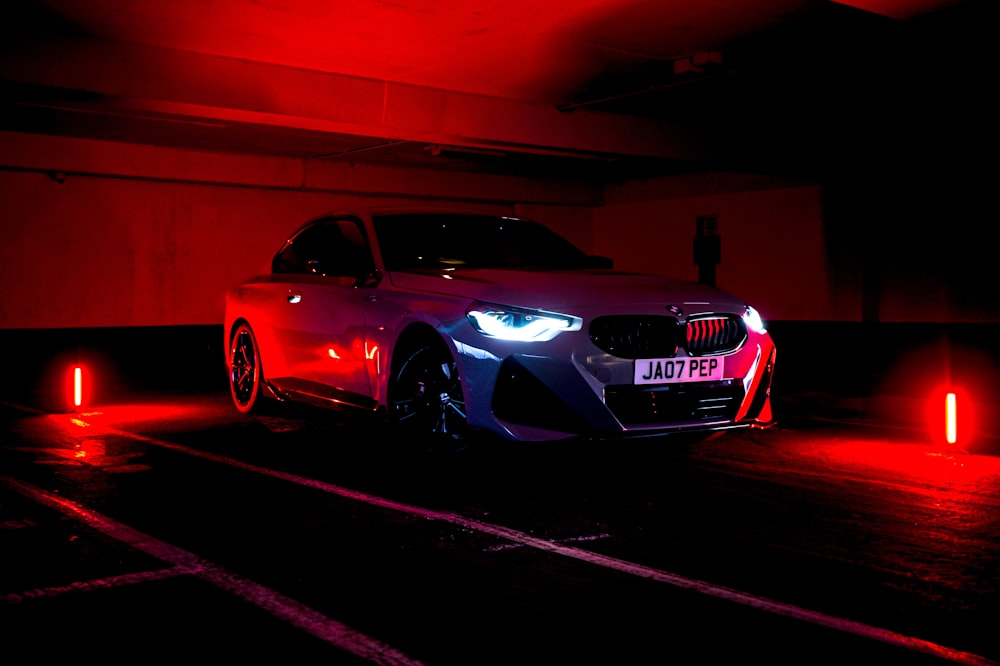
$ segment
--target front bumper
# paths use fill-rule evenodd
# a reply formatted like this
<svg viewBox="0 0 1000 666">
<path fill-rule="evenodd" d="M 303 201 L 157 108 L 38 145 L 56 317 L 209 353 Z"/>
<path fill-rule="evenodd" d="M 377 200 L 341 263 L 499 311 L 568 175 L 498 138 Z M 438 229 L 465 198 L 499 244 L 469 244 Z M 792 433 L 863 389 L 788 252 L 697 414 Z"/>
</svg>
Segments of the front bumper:
<svg viewBox="0 0 1000 666">
<path fill-rule="evenodd" d="M 712 431 L 743 427 L 768 427 L 773 424 L 770 396 L 775 357 L 775 347 L 768 345 L 747 368 L 745 375 L 712 382 L 648 385 L 597 381 L 594 375 L 608 376 L 606 364 L 588 368 L 579 364 L 547 357 L 513 354 L 500 363 L 490 400 L 492 428 L 513 439 L 552 440 L 573 437 L 600 439 Z M 620 381 L 622 372 L 611 373 Z"/>
<path fill-rule="evenodd" d="M 640 307 L 630 307 L 625 315 L 599 314 L 578 308 L 573 312 L 589 324 L 580 330 L 563 333 L 546 342 L 511 341 L 485 337 L 461 321 L 447 331 L 458 361 L 468 408 L 469 425 L 512 440 L 541 441 L 572 438 L 607 439 L 773 425 L 770 396 L 776 353 L 769 333 L 748 328 L 738 313 L 698 314 L 682 322 L 663 315 L 658 308 L 644 313 Z M 638 383 L 637 364 L 667 359 L 717 359 L 722 373 L 706 375 L 707 382 L 669 377 L 655 384 Z"/>
</svg>

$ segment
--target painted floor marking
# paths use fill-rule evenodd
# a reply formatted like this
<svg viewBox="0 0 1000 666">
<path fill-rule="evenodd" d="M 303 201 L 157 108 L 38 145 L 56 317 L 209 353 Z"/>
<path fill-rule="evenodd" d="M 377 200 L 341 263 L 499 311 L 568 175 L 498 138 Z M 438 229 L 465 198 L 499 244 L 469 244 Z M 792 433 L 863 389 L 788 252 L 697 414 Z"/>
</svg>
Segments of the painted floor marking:
<svg viewBox="0 0 1000 666">
<path fill-rule="evenodd" d="M 171 567 L 154 571 L 150 571 L 127 574 L 86 581 L 75 581 L 66 585 L 47 587 L 0 595 L 0 602 L 15 603 L 48 597 L 56 597 L 66 593 L 105 589 L 172 578 L 190 573 L 178 567 Z"/>
<path fill-rule="evenodd" d="M 444 522 L 523 545 L 632 575 L 734 602 L 768 612 L 938 657 L 969 666 L 1000 666 L 998 662 L 975 654 L 939 645 L 932 642 L 851 620 L 833 616 L 672 573 L 531 536 L 517 530 L 484 522 L 458 514 L 432 510 L 391 500 L 348 488 L 289 473 L 258 466 L 232 458 L 190 448 L 186 446 L 109 427 L 101 427 L 102 432 L 131 439 L 299 485 L 379 507 L 425 519 Z M 290 605 L 298 605 L 292 600 L 287 600 Z"/>
<path fill-rule="evenodd" d="M 388 666 L 417 666 L 421 663 L 386 645 L 267 587 L 238 575 L 182 549 L 159 540 L 71 501 L 16 479 L 0 476 L 0 482 L 43 505 L 53 508 L 123 543 L 174 565 L 173 569 L 162 570 L 170 575 L 191 574 L 229 593 L 252 603 L 282 620 L 334 645 L 377 664 Z M 32 591 L 3 601 L 21 602 L 38 595 Z M 63 591 L 76 591 L 78 586 L 64 586 Z M 61 588 L 52 588 L 41 595 L 54 594 Z M 91 586 L 84 583 L 81 588 L 86 589 Z"/>
</svg>

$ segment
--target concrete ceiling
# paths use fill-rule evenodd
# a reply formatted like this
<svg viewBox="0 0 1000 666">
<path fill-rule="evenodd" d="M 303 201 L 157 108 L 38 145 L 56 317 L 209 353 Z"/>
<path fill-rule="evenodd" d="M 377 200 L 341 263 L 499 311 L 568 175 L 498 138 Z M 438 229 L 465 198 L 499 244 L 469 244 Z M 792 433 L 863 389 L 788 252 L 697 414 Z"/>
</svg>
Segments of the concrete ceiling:
<svg viewBox="0 0 1000 666">
<path fill-rule="evenodd" d="M 812 169 L 829 160 L 817 156 L 841 144 L 846 119 L 853 135 L 869 118 L 856 112 L 859 98 L 870 111 L 899 91 L 884 76 L 918 87 L 904 61 L 920 67 L 941 57 L 926 37 L 944 28 L 951 35 L 971 3 L 956 0 L 525 0 L 22 0 L 0 7 L 0 131 L 93 138 L 192 149 L 532 175 L 554 174 L 607 178 L 681 171 L 704 166 L 773 170 Z"/>
</svg>

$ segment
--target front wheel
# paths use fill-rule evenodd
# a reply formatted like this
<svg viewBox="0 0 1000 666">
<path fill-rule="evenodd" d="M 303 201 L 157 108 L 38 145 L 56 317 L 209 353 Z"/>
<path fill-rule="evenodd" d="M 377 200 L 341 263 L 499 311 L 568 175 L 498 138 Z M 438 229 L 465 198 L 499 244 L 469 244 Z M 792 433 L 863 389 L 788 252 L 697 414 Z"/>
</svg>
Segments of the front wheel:
<svg viewBox="0 0 1000 666">
<path fill-rule="evenodd" d="M 231 338 L 229 362 L 229 382 L 232 398 L 237 410 L 243 413 L 250 413 L 258 410 L 261 399 L 261 388 L 262 376 L 260 356 L 255 337 L 248 324 L 242 323 L 234 332 Z"/>
<path fill-rule="evenodd" d="M 467 433 L 467 422 L 465 401 L 457 366 L 447 349 L 441 344 L 435 343 L 418 347 L 407 355 L 393 373 L 389 394 L 389 420 L 407 433 L 436 440 L 454 441 L 464 439 Z"/>
</svg>

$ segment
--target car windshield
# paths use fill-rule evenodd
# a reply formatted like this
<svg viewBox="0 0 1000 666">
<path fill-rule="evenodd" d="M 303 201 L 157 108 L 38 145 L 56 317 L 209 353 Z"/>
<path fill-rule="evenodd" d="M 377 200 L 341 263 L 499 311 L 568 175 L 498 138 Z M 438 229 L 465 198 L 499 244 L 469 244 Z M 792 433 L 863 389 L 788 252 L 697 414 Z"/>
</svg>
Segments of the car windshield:
<svg viewBox="0 0 1000 666">
<path fill-rule="evenodd" d="M 595 266 L 588 255 L 554 232 L 536 222 L 489 215 L 465 214 L 389 214 L 374 217 L 374 229 L 387 271 L 406 271 L 449 268 L 570 269 Z"/>
</svg>

